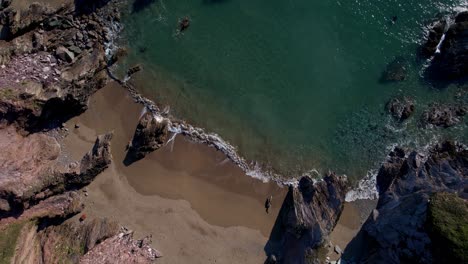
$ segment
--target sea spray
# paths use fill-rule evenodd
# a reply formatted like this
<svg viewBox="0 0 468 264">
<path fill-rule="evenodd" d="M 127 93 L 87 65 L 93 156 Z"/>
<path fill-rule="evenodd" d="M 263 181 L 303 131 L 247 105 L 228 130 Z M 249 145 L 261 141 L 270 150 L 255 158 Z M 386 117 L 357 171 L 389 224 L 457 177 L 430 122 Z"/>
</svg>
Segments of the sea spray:
<svg viewBox="0 0 468 264">
<path fill-rule="evenodd" d="M 376 178 L 377 176 L 378 170 L 370 170 L 364 178 L 359 181 L 357 187 L 353 189 L 346 194 L 345 201 L 348 202 L 365 199 L 378 199 L 378 194 L 376 182 Z"/>
</svg>

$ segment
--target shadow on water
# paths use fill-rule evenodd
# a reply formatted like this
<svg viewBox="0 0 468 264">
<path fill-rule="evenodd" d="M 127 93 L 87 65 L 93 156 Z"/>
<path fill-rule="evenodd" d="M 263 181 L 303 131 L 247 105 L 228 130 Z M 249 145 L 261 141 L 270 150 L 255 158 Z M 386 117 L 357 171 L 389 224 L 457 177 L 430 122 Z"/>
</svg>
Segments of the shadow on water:
<svg viewBox="0 0 468 264">
<path fill-rule="evenodd" d="M 156 0 L 134 0 L 132 6 L 132 11 L 133 13 L 137 13 L 140 12 L 148 7 L 152 4 L 158 1 Z"/>
</svg>

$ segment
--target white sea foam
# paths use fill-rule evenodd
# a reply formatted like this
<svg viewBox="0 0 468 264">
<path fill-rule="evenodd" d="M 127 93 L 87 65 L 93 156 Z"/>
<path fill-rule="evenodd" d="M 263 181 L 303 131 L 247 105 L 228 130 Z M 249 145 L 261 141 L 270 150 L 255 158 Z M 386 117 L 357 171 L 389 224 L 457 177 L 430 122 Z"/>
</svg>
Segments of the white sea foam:
<svg viewBox="0 0 468 264">
<path fill-rule="evenodd" d="M 441 38 L 440 41 L 437 46 L 436 49 L 435 53 L 438 54 L 442 51 L 440 51 L 441 46 L 443 43 L 443 42 L 445 39 L 446 34 L 444 33 Z"/>
<path fill-rule="evenodd" d="M 346 194 L 345 201 L 350 202 L 363 199 L 372 199 L 370 200 L 378 199 L 378 194 L 376 182 L 376 178 L 378 171 L 379 170 L 370 170 L 364 178 L 359 181 L 358 186 L 350 191 Z"/>
</svg>

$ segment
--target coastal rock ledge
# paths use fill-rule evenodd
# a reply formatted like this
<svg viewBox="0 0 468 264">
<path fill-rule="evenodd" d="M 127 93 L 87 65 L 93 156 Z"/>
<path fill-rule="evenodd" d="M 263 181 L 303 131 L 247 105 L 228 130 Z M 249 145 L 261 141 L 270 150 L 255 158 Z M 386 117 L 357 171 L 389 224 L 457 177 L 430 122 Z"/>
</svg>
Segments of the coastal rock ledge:
<svg viewBox="0 0 468 264">
<path fill-rule="evenodd" d="M 301 178 L 297 187 L 290 186 L 287 194 L 265 249 L 269 257 L 266 263 L 292 263 L 296 264 L 307 263 L 320 263 L 318 257 L 318 249 L 324 245 L 329 235 L 335 226 L 343 209 L 345 197 L 347 190 L 347 179 L 343 176 L 338 176 L 331 172 L 320 181 L 314 181 L 311 177 L 307 176 Z M 272 262 L 273 258 L 277 262 Z"/>
<path fill-rule="evenodd" d="M 378 173 L 377 182 L 380 197 L 377 206 L 363 226 L 360 232 L 348 246 L 343 257 L 346 263 L 468 263 L 468 255 L 468 150 L 464 146 L 449 142 L 444 142 L 431 149 L 428 155 L 414 151 L 407 153 L 402 149 L 396 148 L 391 154 Z"/>
</svg>

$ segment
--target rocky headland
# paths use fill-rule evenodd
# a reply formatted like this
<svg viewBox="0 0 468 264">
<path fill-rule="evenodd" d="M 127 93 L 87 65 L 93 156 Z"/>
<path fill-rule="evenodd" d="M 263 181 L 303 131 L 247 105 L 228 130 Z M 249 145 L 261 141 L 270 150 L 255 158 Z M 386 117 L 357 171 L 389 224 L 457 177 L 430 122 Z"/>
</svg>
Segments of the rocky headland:
<svg viewBox="0 0 468 264">
<path fill-rule="evenodd" d="M 86 110 L 90 96 L 105 85 L 108 79 L 106 49 L 112 40 L 114 23 L 119 21 L 118 3 L 107 1 L 38 1 L 2 0 L 0 5 L 0 145 L 2 149 L 0 159 L 0 263 L 97 263 L 152 263 L 162 255 L 150 247 L 151 239 L 135 240 L 131 231 L 121 228 L 119 223 L 102 218 L 89 218 L 84 214 L 78 217 L 84 207 L 83 198 L 87 195 L 85 187 L 112 162 L 111 147 L 112 132 L 98 136 L 93 147 L 79 160 L 72 160 L 63 148 L 63 142 L 69 131 L 64 122 Z"/>
</svg>

